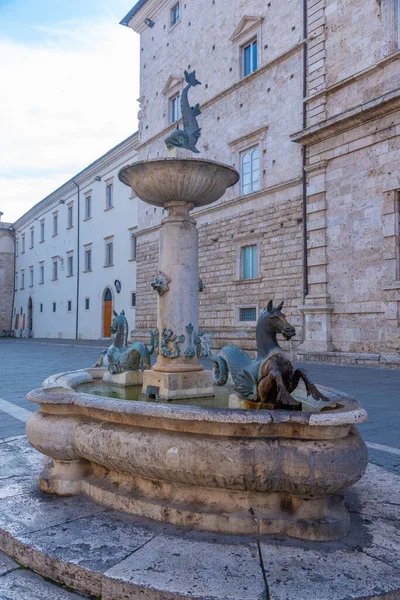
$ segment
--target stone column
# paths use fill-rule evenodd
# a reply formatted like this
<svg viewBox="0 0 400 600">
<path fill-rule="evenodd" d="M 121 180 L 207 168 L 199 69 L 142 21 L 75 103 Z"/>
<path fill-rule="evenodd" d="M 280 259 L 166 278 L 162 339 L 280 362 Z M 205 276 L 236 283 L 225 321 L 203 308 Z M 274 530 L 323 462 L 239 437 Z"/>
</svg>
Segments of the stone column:
<svg viewBox="0 0 400 600">
<path fill-rule="evenodd" d="M 199 346 L 199 315 L 198 233 L 195 219 L 188 214 L 193 207 L 193 203 L 178 201 L 169 201 L 164 206 L 168 211 L 168 215 L 162 222 L 160 233 L 159 272 L 157 277 L 151 285 L 158 294 L 158 312 L 157 316 L 158 348 L 157 361 L 152 370 L 143 372 L 143 393 L 148 394 L 158 394 L 160 398 L 176 399 L 190 397 L 213 396 L 212 372 L 204 370 L 198 359 Z"/>
<path fill-rule="evenodd" d="M 160 346 L 157 362 L 153 370 L 163 372 L 182 372 L 204 370 L 199 362 L 193 337 L 198 334 L 198 315 L 199 311 L 198 300 L 199 286 L 198 263 L 198 234 L 195 221 L 188 213 L 193 207 L 192 203 L 172 202 L 164 204 L 169 213 L 162 223 L 160 233 L 159 278 L 164 285 L 157 289 L 159 295 L 158 302 L 158 326 Z"/>
</svg>

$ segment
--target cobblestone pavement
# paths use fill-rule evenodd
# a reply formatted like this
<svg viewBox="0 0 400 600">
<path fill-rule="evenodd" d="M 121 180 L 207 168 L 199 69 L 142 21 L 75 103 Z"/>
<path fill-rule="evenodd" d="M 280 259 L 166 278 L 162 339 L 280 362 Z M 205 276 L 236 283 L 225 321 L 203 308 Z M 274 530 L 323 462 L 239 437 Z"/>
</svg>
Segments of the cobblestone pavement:
<svg viewBox="0 0 400 600">
<path fill-rule="evenodd" d="M 64 371 L 87 367 L 93 365 L 99 357 L 100 351 L 108 344 L 101 341 L 32 340 L 0 339 L 0 362 L 2 366 L 0 384 L 0 439 L 24 434 L 26 417 L 36 409 L 36 405 L 26 401 L 25 396 L 32 389 L 39 387 L 43 380 L 50 375 Z M 369 422 L 358 427 L 369 447 L 370 461 L 400 474 L 400 371 L 354 367 L 344 367 L 310 363 L 296 363 L 305 369 L 314 381 L 347 392 L 359 399 L 369 414 Z"/>
</svg>

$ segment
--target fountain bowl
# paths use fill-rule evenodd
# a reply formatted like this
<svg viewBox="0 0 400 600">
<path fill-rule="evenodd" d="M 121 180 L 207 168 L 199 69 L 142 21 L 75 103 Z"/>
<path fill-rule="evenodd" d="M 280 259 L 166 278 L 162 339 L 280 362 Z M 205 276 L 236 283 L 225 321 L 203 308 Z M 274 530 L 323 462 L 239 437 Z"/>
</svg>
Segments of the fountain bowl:
<svg viewBox="0 0 400 600">
<path fill-rule="evenodd" d="M 195 208 L 213 203 L 223 196 L 227 188 L 239 182 L 239 173 L 231 167 L 217 162 L 201 159 L 185 159 L 167 158 L 141 161 L 125 167 L 119 171 L 119 179 L 125 184 L 131 187 L 134 193 L 142 200 L 152 205 L 161 206 L 173 202 L 191 203 Z"/>
<path fill-rule="evenodd" d="M 104 370 L 92 368 L 53 376 L 44 382 L 43 387 L 28 394 L 27 399 L 40 404 L 40 408 L 27 422 L 27 436 L 33 447 L 52 459 L 50 464 L 40 476 L 40 489 L 44 492 L 65 495 L 85 494 L 109 507 L 181 526 L 222 533 L 254 535 L 285 535 L 301 539 L 320 541 L 339 539 L 348 533 L 351 522 L 341 493 L 361 478 L 367 466 L 367 449 L 355 425 L 366 420 L 367 414 L 356 400 L 329 388 L 320 389 L 341 407 L 329 412 L 316 413 L 295 411 L 223 409 L 121 400 L 84 393 L 75 388 L 83 384 L 102 379 Z"/>
</svg>

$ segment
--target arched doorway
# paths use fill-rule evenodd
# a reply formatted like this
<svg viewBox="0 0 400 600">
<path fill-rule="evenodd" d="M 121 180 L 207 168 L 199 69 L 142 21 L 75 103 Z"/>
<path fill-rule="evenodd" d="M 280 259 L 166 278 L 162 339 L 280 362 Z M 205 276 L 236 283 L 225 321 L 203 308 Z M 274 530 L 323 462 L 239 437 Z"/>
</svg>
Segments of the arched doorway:
<svg viewBox="0 0 400 600">
<path fill-rule="evenodd" d="M 28 304 L 28 310 L 27 327 L 29 330 L 29 334 L 32 338 L 33 326 L 33 302 L 31 297 L 29 297 Z"/>
<path fill-rule="evenodd" d="M 103 308 L 103 337 L 107 338 L 111 338 L 111 330 L 110 330 L 112 322 L 112 293 L 110 288 L 106 288 L 104 293 Z"/>
</svg>

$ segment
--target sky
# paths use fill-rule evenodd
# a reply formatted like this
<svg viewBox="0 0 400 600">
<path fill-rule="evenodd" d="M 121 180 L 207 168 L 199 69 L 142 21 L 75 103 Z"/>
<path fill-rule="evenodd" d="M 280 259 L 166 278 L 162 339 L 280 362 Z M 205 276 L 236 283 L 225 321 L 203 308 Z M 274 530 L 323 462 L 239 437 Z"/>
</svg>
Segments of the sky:
<svg viewBox="0 0 400 600">
<path fill-rule="evenodd" d="M 136 2 L 132 0 L 0 0 L 0 210 L 4 213 L 2 221 L 14 222 L 34 205 L 111 148 L 136 131 L 139 93 L 139 35 L 118 23 Z"/>
</svg>

